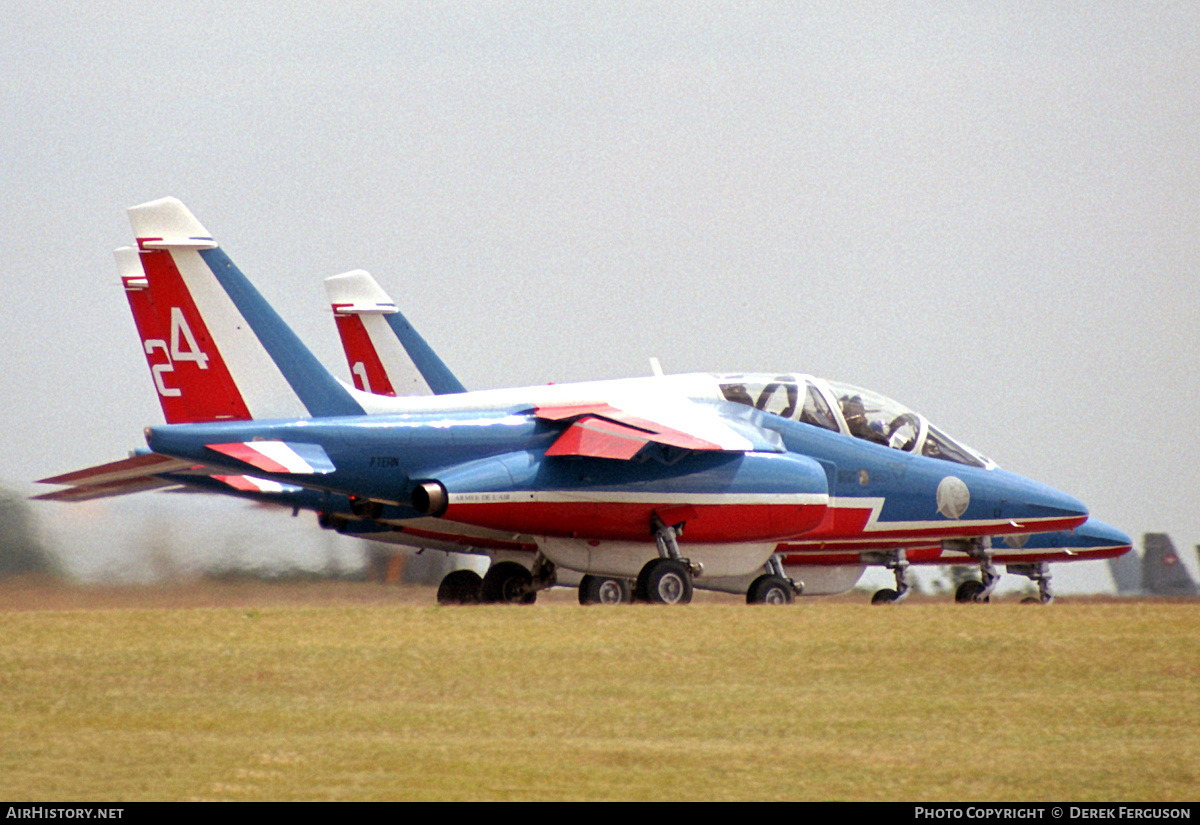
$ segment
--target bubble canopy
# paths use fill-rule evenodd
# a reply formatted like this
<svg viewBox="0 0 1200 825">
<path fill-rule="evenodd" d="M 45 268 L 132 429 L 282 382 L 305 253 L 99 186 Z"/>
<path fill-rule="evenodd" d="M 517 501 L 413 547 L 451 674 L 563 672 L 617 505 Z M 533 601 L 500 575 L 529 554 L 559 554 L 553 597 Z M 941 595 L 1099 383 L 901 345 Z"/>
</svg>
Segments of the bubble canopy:
<svg viewBox="0 0 1200 825">
<path fill-rule="evenodd" d="M 768 413 L 882 445 L 897 450 L 981 468 L 991 468 L 996 465 L 981 454 L 937 428 L 924 417 L 901 404 L 877 393 L 847 384 L 823 380 L 806 375 L 764 373 L 715 375 L 721 393 L 726 400 L 747 405 Z"/>
</svg>

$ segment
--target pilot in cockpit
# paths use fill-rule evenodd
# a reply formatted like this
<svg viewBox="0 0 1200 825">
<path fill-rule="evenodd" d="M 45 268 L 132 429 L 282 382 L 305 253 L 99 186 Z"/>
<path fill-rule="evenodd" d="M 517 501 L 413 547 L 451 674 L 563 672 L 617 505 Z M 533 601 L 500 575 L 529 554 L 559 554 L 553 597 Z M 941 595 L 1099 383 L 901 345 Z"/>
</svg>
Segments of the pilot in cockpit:
<svg viewBox="0 0 1200 825">
<path fill-rule="evenodd" d="M 860 395 L 854 395 L 842 401 L 842 411 L 851 434 L 857 438 L 885 445 L 889 442 L 886 435 L 882 430 L 881 422 L 868 419 L 862 399 Z"/>
<path fill-rule="evenodd" d="M 870 439 L 865 409 L 860 396 L 855 395 L 842 400 L 842 412 L 851 434 L 859 438 Z"/>
</svg>

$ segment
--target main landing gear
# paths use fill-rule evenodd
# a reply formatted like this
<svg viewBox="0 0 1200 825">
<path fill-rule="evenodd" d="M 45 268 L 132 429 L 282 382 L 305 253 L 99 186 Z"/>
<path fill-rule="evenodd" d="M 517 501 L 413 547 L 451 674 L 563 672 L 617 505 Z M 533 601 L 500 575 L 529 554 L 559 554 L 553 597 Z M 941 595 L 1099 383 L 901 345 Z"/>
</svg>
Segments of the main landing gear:
<svg viewBox="0 0 1200 825">
<path fill-rule="evenodd" d="M 442 605 L 456 605 L 477 604 L 482 601 L 482 578 L 473 570 L 462 569 L 450 572 L 442 580 L 437 591 L 437 602 Z"/>
<path fill-rule="evenodd" d="M 635 585 L 634 595 L 638 600 L 658 604 L 689 604 L 693 594 L 692 578 L 703 572 L 700 566 L 681 556 L 677 540 L 682 531 L 683 524 L 668 527 L 656 512 L 651 518 L 651 526 L 660 557 L 649 562 L 641 569 Z"/>
<path fill-rule="evenodd" d="M 555 578 L 555 566 L 539 554 L 535 559 L 532 570 L 517 562 L 503 561 L 493 564 L 482 578 L 472 570 L 456 570 L 444 577 L 439 587 L 437 597 L 439 604 L 448 605 L 487 604 L 532 604 L 536 601 L 537 591 L 553 585 Z"/>
<path fill-rule="evenodd" d="M 792 604 L 797 596 L 803 592 L 804 585 L 786 576 L 780 556 L 776 554 L 769 559 L 766 565 L 768 572 L 755 579 L 748 589 L 746 597 L 747 604 L 758 604 L 781 605 Z"/>
<path fill-rule="evenodd" d="M 875 564 L 881 564 L 889 569 L 893 570 L 896 583 L 895 589 L 881 589 L 872 596 L 872 605 L 891 604 L 897 604 L 905 600 L 909 594 L 910 586 L 907 577 L 909 563 L 903 548 L 876 554 L 864 554 L 863 560 Z"/>
<path fill-rule="evenodd" d="M 579 604 L 584 605 L 591 605 L 595 604 L 610 605 L 633 602 L 632 588 L 628 580 L 621 578 L 612 578 L 588 574 L 582 577 L 578 588 Z"/>
</svg>

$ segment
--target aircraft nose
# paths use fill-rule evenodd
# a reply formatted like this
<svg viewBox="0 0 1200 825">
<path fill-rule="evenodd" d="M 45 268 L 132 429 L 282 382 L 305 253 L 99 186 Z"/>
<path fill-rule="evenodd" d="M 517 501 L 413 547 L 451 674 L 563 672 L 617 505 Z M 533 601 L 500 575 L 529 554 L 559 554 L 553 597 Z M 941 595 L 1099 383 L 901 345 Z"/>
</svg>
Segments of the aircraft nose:
<svg viewBox="0 0 1200 825">
<path fill-rule="evenodd" d="M 1087 507 L 1077 498 L 1047 486 L 1024 479 L 1022 486 L 1025 494 L 1019 496 L 1020 503 L 1016 520 L 1020 523 L 1026 520 L 1030 522 L 1028 526 L 1039 527 L 1045 530 L 1059 530 L 1076 528 L 1087 521 L 1089 514 Z"/>
<path fill-rule="evenodd" d="M 1076 540 L 1089 546 L 1102 547 L 1132 547 L 1132 542 L 1129 536 L 1119 529 L 1090 517 L 1085 524 L 1075 530 L 1074 535 Z"/>
</svg>

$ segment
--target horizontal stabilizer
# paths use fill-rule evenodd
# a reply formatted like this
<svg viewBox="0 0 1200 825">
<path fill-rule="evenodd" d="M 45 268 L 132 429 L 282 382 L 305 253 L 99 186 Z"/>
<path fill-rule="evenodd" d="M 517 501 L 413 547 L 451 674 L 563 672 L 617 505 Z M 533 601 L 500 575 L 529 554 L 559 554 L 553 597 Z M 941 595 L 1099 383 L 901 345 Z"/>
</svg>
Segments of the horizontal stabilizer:
<svg viewBox="0 0 1200 825">
<path fill-rule="evenodd" d="M 333 472 L 335 467 L 321 447 L 317 444 L 293 443 L 278 441 L 253 441 L 206 445 L 209 449 L 243 462 L 265 472 L 281 474 L 323 474 Z"/>
<path fill-rule="evenodd" d="M 255 493 L 275 493 L 298 492 L 304 488 L 275 481 L 244 475 L 219 475 L 213 477 L 236 490 Z"/>
<path fill-rule="evenodd" d="M 41 480 L 38 483 L 80 486 L 85 485 L 93 486 L 175 472 L 193 467 L 194 462 L 155 454 L 142 454 L 125 459 Z"/>
<path fill-rule="evenodd" d="M 116 480 L 95 484 L 81 484 L 33 497 L 34 500 L 75 502 L 128 494 L 166 487 L 174 486 L 179 482 L 148 476 L 144 477 Z"/>
</svg>

